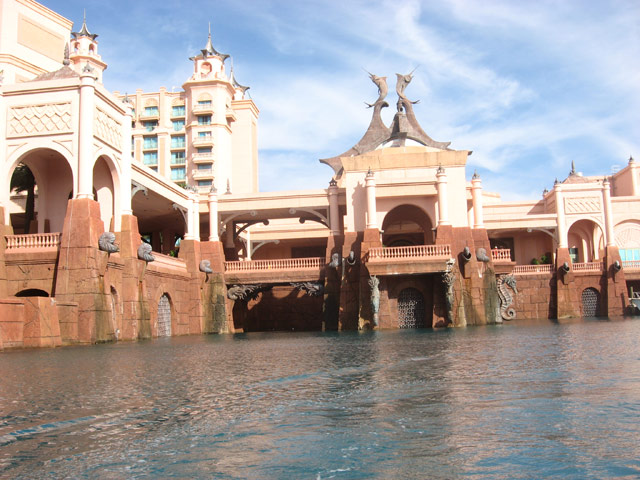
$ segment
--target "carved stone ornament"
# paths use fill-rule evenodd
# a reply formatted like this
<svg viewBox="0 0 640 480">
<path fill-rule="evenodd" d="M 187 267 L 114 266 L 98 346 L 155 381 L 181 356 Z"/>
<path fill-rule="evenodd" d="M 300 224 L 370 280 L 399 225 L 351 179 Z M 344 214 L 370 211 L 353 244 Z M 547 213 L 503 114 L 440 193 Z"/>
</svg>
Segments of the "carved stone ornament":
<svg viewBox="0 0 640 480">
<path fill-rule="evenodd" d="M 453 268 L 455 261 L 454 259 L 450 259 L 447 263 L 446 271 L 442 275 L 442 279 L 445 291 L 445 300 L 447 308 L 447 317 L 448 323 L 453 323 L 453 310 L 455 299 L 454 286 L 456 277 Z"/>
<path fill-rule="evenodd" d="M 333 268 L 337 268 L 340 266 L 341 262 L 340 254 L 338 253 L 333 253 L 331 257 L 331 262 L 329 263 L 329 267 Z"/>
<path fill-rule="evenodd" d="M 230 299 L 235 301 L 242 300 L 248 301 L 257 298 L 258 294 L 263 291 L 270 290 L 273 286 L 255 285 L 234 285 L 227 290 L 227 297 Z"/>
<path fill-rule="evenodd" d="M 347 264 L 351 266 L 355 265 L 357 261 L 357 259 L 354 251 L 350 251 L 348 257 L 345 258 Z"/>
<path fill-rule="evenodd" d="M 147 243 L 143 242 L 138 248 L 137 252 L 138 258 L 145 261 L 146 262 L 151 262 L 155 261 L 155 257 L 151 254 L 152 250 L 152 246 Z"/>
<path fill-rule="evenodd" d="M 380 295 L 379 286 L 380 280 L 375 276 L 371 276 L 368 281 L 371 291 L 371 306 L 373 314 L 373 323 L 377 326 L 379 322 L 379 313 Z"/>
<path fill-rule="evenodd" d="M 199 270 L 204 273 L 209 274 L 213 273 L 211 266 L 210 261 L 205 259 L 200 262 L 199 266 Z"/>
<path fill-rule="evenodd" d="M 108 253 L 115 253 L 119 251 L 119 247 L 115 243 L 116 237 L 114 233 L 110 232 L 104 232 L 99 238 L 98 242 L 99 250 L 104 251 Z"/>
<path fill-rule="evenodd" d="M 310 296 L 317 297 L 323 295 L 324 291 L 324 287 L 323 283 L 317 282 L 292 282 L 291 285 L 296 289 L 304 291 L 306 296 Z"/>
<path fill-rule="evenodd" d="M 497 280 L 497 288 L 500 301 L 500 311 L 501 317 L 505 320 L 512 320 L 516 318 L 516 311 L 511 305 L 513 301 L 513 297 L 510 292 L 506 287 L 510 287 L 514 294 L 517 294 L 516 280 L 514 275 L 500 275 Z"/>
<path fill-rule="evenodd" d="M 485 262 L 485 263 L 490 261 L 490 259 L 488 255 L 487 254 L 486 249 L 482 248 L 478 248 L 476 251 L 476 257 L 478 261 Z"/>
</svg>

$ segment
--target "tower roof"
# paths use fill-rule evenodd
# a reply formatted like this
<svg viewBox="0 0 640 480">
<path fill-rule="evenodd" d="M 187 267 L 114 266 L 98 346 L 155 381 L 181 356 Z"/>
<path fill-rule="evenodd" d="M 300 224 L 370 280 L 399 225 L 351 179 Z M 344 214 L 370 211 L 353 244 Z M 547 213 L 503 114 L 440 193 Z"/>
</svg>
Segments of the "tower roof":
<svg viewBox="0 0 640 480">
<path fill-rule="evenodd" d="M 250 87 L 239 84 L 235 78 L 233 67 L 231 69 L 230 80 L 231 84 L 236 88 L 241 90 L 244 94 Z"/>
<path fill-rule="evenodd" d="M 77 38 L 83 36 L 89 37 L 93 40 L 94 40 L 99 36 L 96 34 L 91 34 L 88 30 L 86 23 L 86 10 L 83 16 L 83 22 L 81 30 L 78 32 L 73 32 L 71 33 L 74 38 Z"/>
<path fill-rule="evenodd" d="M 218 52 L 212 45 L 211 34 L 211 29 L 209 25 L 209 31 L 207 43 L 204 49 L 201 49 L 201 53 L 204 58 L 206 58 L 209 56 L 215 56 L 220 58 L 224 62 L 230 55 Z M 190 60 L 194 60 L 196 58 L 195 56 L 190 58 Z"/>
</svg>

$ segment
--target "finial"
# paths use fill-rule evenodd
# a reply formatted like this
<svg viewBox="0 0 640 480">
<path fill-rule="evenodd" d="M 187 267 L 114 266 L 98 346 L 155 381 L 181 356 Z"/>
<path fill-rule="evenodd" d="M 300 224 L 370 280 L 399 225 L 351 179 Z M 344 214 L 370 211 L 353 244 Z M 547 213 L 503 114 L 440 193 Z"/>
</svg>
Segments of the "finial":
<svg viewBox="0 0 640 480">
<path fill-rule="evenodd" d="M 571 166 L 571 170 L 569 174 L 571 176 L 576 174 L 575 165 L 573 160 L 572 159 Z"/>
<path fill-rule="evenodd" d="M 629 158 L 629 162 L 627 163 L 631 164 L 635 163 L 635 161 L 631 155 Z"/>
<path fill-rule="evenodd" d="M 231 180 L 227 179 L 227 185 L 226 183 L 227 189 L 225 193 L 226 194 L 231 194 L 230 181 Z"/>
<path fill-rule="evenodd" d="M 476 180 L 480 179 L 480 175 L 477 172 L 477 170 L 474 170 L 474 173 L 472 177 L 473 180 Z"/>
<path fill-rule="evenodd" d="M 543 191 L 543 196 L 545 196 L 549 191 L 546 187 Z"/>
<path fill-rule="evenodd" d="M 373 173 L 370 166 L 369 165 L 368 171 L 366 175 L 366 177 L 372 177 L 373 175 Z"/>
<path fill-rule="evenodd" d="M 337 186 L 337 180 L 336 182 L 335 178 L 332 178 L 329 183 L 330 188 L 331 187 L 333 187 Z"/>
<path fill-rule="evenodd" d="M 63 65 L 66 66 L 70 65 L 70 59 L 69 46 L 67 42 L 65 45 L 64 54 Z"/>
<path fill-rule="evenodd" d="M 92 73 L 94 70 L 91 66 L 88 61 L 87 61 L 85 65 L 82 70 L 83 73 Z"/>
<path fill-rule="evenodd" d="M 444 174 L 445 172 L 445 170 L 441 164 L 438 166 L 437 173 L 438 174 Z"/>
<path fill-rule="evenodd" d="M 78 38 L 78 36 L 85 36 L 89 37 L 93 40 L 94 40 L 99 36 L 96 34 L 91 34 L 88 30 L 86 23 L 86 8 L 83 12 L 83 22 L 81 30 L 78 32 L 72 32 L 72 35 L 74 38 Z"/>
<path fill-rule="evenodd" d="M 216 185 L 212 185 L 209 191 L 209 193 L 213 194 L 217 194 L 217 190 L 215 186 Z"/>
<path fill-rule="evenodd" d="M 557 185 L 559 182 L 557 178 L 557 176 L 554 181 L 554 185 Z"/>
</svg>

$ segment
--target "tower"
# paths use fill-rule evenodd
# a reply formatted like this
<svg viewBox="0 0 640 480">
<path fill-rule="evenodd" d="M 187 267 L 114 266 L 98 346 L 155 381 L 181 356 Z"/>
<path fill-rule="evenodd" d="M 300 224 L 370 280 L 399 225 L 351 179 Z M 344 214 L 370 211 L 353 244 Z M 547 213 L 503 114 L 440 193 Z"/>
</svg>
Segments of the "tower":
<svg viewBox="0 0 640 480">
<path fill-rule="evenodd" d="M 83 22 L 82 27 L 79 32 L 72 32 L 69 49 L 69 59 L 74 69 L 79 73 L 84 69 L 91 68 L 93 73 L 96 77 L 98 82 L 102 83 L 102 73 L 107 68 L 107 64 L 102 61 L 101 57 L 98 53 L 98 43 L 95 39 L 99 36 L 89 32 L 86 23 L 86 13 L 83 18 Z"/>
</svg>

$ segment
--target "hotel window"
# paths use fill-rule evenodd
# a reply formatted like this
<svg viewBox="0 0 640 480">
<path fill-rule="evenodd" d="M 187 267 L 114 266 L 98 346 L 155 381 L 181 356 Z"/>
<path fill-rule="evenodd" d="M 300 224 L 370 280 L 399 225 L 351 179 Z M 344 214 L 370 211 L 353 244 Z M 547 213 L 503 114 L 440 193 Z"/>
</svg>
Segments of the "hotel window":
<svg viewBox="0 0 640 480">
<path fill-rule="evenodd" d="M 212 103 L 212 101 L 210 100 L 200 100 L 196 103 L 199 105 L 211 105 Z"/>
<path fill-rule="evenodd" d="M 197 153 L 200 154 L 208 154 L 212 153 L 212 148 L 210 147 L 199 147 L 201 148 L 197 148 Z"/>
<path fill-rule="evenodd" d="M 198 180 L 197 183 L 198 186 L 211 186 L 212 184 L 212 180 Z"/>
<path fill-rule="evenodd" d="M 197 166 L 197 170 L 202 171 L 208 171 L 212 168 L 212 164 L 208 163 L 206 164 L 198 164 Z"/>
<path fill-rule="evenodd" d="M 146 136 L 144 137 L 143 148 L 146 149 L 152 149 L 157 148 L 158 144 L 157 137 L 155 136 Z"/>
<path fill-rule="evenodd" d="M 210 115 L 201 115 L 197 117 L 198 119 L 198 125 L 209 125 L 211 124 L 212 116 Z"/>
<path fill-rule="evenodd" d="M 179 167 L 177 168 L 172 168 L 171 171 L 171 180 L 176 181 L 184 180 L 186 176 L 186 172 L 185 167 Z"/>
<path fill-rule="evenodd" d="M 198 132 L 198 138 L 207 138 L 211 137 L 211 131 L 200 131 L 202 132 Z"/>
<path fill-rule="evenodd" d="M 619 250 L 620 256 L 622 261 L 636 261 L 640 260 L 640 248 L 622 248 Z"/>
<path fill-rule="evenodd" d="M 171 152 L 171 164 L 184 164 L 185 162 L 185 152 L 183 151 L 173 151 L 175 152 Z"/>
<path fill-rule="evenodd" d="M 155 116 L 159 115 L 159 111 L 157 106 L 148 106 L 150 107 L 145 107 L 144 111 L 144 115 L 147 116 Z"/>
<path fill-rule="evenodd" d="M 154 120 L 155 121 L 143 121 L 143 126 L 146 130 L 147 132 L 151 132 L 158 126 L 158 122 Z"/>
<path fill-rule="evenodd" d="M 172 106 L 171 115 L 173 117 L 184 117 L 185 115 L 185 107 L 184 105 L 181 105 L 177 106 Z"/>
<path fill-rule="evenodd" d="M 174 132 L 175 131 L 179 131 L 183 130 L 185 125 L 185 121 L 183 119 L 181 120 L 172 120 L 172 124 Z"/>
<path fill-rule="evenodd" d="M 181 135 L 177 136 L 172 136 L 171 139 L 171 148 L 184 148 L 185 146 L 185 137 L 184 135 Z"/>
<path fill-rule="evenodd" d="M 145 152 L 143 155 L 143 163 L 146 165 L 156 165 L 158 159 L 157 152 Z"/>
</svg>

